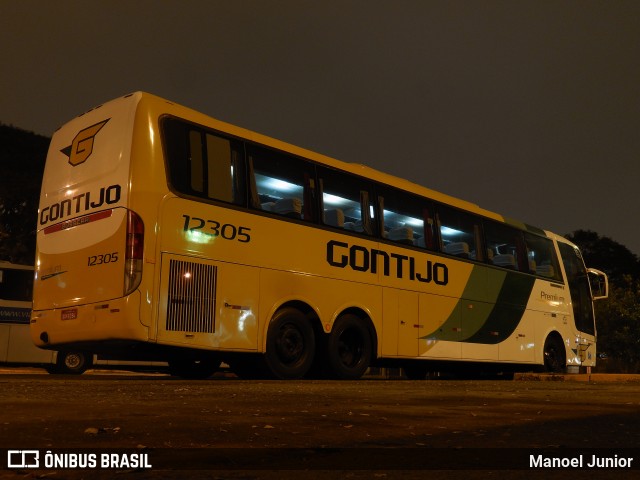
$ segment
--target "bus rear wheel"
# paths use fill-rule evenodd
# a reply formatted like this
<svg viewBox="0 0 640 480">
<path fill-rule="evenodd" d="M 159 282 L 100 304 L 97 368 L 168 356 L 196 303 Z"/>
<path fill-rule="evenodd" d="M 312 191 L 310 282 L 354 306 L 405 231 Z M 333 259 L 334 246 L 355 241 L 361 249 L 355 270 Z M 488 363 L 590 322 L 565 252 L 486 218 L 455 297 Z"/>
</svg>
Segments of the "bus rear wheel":
<svg viewBox="0 0 640 480">
<path fill-rule="evenodd" d="M 559 373 L 564 372 L 566 365 L 566 353 L 564 344 L 558 337 L 550 335 L 545 341 L 543 353 L 545 370 L 552 373 Z"/>
<path fill-rule="evenodd" d="M 315 353 L 315 338 L 313 329 L 307 317 L 300 311 L 291 307 L 287 307 L 278 311 L 274 316 L 269 326 L 267 337 L 266 351 L 264 359 L 268 373 L 272 376 L 279 379 L 298 379 L 304 377 L 311 367 Z"/>
<path fill-rule="evenodd" d="M 359 379 L 369 367 L 372 353 L 372 341 L 367 327 L 358 316 L 351 314 L 345 314 L 337 319 L 327 342 L 327 359 L 330 376 L 340 379 Z"/>
</svg>

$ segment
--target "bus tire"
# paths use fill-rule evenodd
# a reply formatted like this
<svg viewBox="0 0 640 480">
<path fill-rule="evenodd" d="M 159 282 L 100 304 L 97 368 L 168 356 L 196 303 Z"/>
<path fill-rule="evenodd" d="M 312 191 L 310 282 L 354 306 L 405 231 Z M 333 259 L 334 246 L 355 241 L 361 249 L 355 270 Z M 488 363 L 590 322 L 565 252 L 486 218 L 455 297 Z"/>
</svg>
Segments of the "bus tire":
<svg viewBox="0 0 640 480">
<path fill-rule="evenodd" d="M 199 352 L 195 351 L 176 354 L 169 359 L 169 370 L 171 375 L 186 379 L 199 380 L 209 379 L 219 369 L 221 362 L 218 356 L 209 352 Z"/>
<path fill-rule="evenodd" d="M 266 349 L 264 360 L 268 373 L 272 376 L 279 379 L 298 379 L 304 377 L 312 365 L 315 353 L 315 337 L 313 329 L 307 317 L 300 311 L 291 307 L 287 307 L 276 312 L 268 328 Z"/>
<path fill-rule="evenodd" d="M 370 365 L 372 353 L 372 343 L 369 330 L 362 320 L 358 316 L 351 314 L 344 314 L 337 319 L 329 336 L 327 344 L 327 361 L 330 377 L 341 379 L 359 379 L 366 371 Z"/>
<path fill-rule="evenodd" d="M 59 351 L 57 354 L 56 364 L 54 372 L 56 373 L 65 374 L 79 375 L 85 372 L 92 364 L 92 355 L 77 351 Z"/>
<path fill-rule="evenodd" d="M 563 343 L 560 338 L 554 335 L 549 335 L 545 342 L 543 352 L 545 371 L 553 373 L 559 373 L 564 372 L 566 365 L 566 351 Z"/>
</svg>

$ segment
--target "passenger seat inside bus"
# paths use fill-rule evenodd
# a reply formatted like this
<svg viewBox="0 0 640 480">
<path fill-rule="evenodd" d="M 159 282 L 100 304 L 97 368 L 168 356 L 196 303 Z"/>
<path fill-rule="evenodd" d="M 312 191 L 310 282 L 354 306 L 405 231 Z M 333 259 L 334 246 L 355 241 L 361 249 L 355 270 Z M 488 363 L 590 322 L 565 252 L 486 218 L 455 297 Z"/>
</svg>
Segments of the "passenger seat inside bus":
<svg viewBox="0 0 640 480">
<path fill-rule="evenodd" d="M 354 221 L 349 221 L 344 223 L 344 229 L 356 232 L 361 233 L 365 232 L 365 227 L 362 221 L 361 220 L 358 220 Z"/>
<path fill-rule="evenodd" d="M 277 214 L 299 219 L 302 217 L 302 201 L 298 198 L 285 198 L 272 202 L 263 203 L 261 207 L 263 210 L 272 212 Z"/>
<path fill-rule="evenodd" d="M 544 263 L 542 264 L 537 266 L 536 269 L 536 274 L 542 276 L 546 277 L 553 278 L 555 274 L 554 270 L 553 265 L 552 265 L 548 263 Z"/>
<path fill-rule="evenodd" d="M 414 245 L 413 230 L 411 227 L 403 226 L 394 228 L 386 232 L 386 238 L 389 240 L 400 243 L 410 245 Z"/>
<path fill-rule="evenodd" d="M 498 254 L 493 257 L 492 261 L 494 265 L 502 267 L 516 270 L 516 260 L 514 255 L 510 254 Z"/>
<path fill-rule="evenodd" d="M 345 220 L 344 212 L 340 209 L 329 209 L 324 211 L 324 219 L 323 221 L 325 225 L 327 225 L 340 228 L 344 228 L 344 218 Z"/>
<path fill-rule="evenodd" d="M 444 245 L 444 253 L 451 255 L 457 256 L 463 258 L 469 258 L 469 245 L 465 242 L 452 242 Z"/>
</svg>

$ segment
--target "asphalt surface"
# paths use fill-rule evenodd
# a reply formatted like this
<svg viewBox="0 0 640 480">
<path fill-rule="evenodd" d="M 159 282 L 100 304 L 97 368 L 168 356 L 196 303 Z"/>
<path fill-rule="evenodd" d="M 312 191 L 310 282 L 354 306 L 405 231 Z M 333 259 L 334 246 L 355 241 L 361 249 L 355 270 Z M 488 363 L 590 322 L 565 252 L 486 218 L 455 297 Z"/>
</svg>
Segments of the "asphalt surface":
<svg viewBox="0 0 640 480">
<path fill-rule="evenodd" d="M 205 381 L 185 381 L 165 375 L 91 371 L 81 376 L 46 375 L 34 369 L 0 370 L 0 449 L 38 450 L 42 467 L 47 452 L 57 456 L 59 463 L 49 468 L 16 468 L 1 470 L 0 479 L 39 478 L 55 479 L 110 478 L 126 479 L 209 478 L 251 479 L 304 478 L 565 478 L 569 475 L 587 475 L 591 478 L 640 478 L 640 383 L 636 377 L 556 377 L 526 376 L 514 381 L 418 381 L 374 379 L 355 381 L 247 381 L 224 376 Z M 65 469 L 72 456 L 95 455 L 97 464 L 103 453 L 121 455 L 110 468 Z M 532 454 L 571 459 L 583 455 L 583 467 L 541 469 L 530 465 Z M 585 468 L 593 454 L 613 459 L 634 458 L 631 467 Z M 143 452 L 150 468 L 136 463 Z"/>
</svg>

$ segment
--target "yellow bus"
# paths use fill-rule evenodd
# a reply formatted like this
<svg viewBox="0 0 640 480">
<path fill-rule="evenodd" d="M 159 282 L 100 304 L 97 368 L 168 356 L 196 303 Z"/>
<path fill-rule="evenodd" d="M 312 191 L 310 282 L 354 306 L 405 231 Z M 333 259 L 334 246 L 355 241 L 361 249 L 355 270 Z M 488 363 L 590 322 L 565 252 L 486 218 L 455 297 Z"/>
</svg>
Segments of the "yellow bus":
<svg viewBox="0 0 640 480">
<path fill-rule="evenodd" d="M 208 377 L 223 360 L 240 376 L 292 379 L 315 375 L 346 379 L 360 378 L 371 365 L 402 366 L 410 378 L 420 378 L 430 371 L 459 366 L 466 371 L 489 366 L 553 370 L 594 365 L 596 332 L 592 301 L 607 294 L 606 275 L 585 268 L 579 249 L 561 236 L 512 220 L 469 203 L 361 165 L 341 162 L 217 120 L 150 94 L 137 92 L 96 107 L 64 125 L 54 133 L 47 158 L 39 206 L 36 277 L 31 328 L 32 340 L 42 348 L 117 352 L 160 351 L 178 374 L 189 377 Z"/>
</svg>

